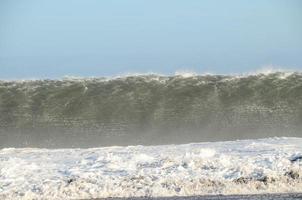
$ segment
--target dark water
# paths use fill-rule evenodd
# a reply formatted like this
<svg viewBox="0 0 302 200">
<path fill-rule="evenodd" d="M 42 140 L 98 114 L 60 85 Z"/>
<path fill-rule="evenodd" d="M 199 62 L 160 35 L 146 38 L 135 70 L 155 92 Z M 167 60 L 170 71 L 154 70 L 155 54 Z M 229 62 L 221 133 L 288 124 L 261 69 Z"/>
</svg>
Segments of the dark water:
<svg viewBox="0 0 302 200">
<path fill-rule="evenodd" d="M 148 197 L 140 198 L 111 198 L 105 200 L 108 200 L 157 200 L 242 200 L 291 200 L 295 200 L 302 199 L 302 194 L 260 194 L 258 195 L 222 195 L 204 196 L 174 197 L 168 197 L 152 198 Z"/>
<path fill-rule="evenodd" d="M 89 79 L 44 80 L 30 81 L 0 81 L 0 147 L 46 147 L 50 148 L 69 147 L 86 147 L 141 144 L 146 145 L 242 139 L 276 136 L 302 136 L 302 73 L 294 73 L 288 74 L 279 72 L 266 75 L 262 74 L 248 76 L 239 78 L 230 76 L 197 76 L 185 78 L 180 76 L 132 76 L 107 80 L 103 78 Z"/>
</svg>

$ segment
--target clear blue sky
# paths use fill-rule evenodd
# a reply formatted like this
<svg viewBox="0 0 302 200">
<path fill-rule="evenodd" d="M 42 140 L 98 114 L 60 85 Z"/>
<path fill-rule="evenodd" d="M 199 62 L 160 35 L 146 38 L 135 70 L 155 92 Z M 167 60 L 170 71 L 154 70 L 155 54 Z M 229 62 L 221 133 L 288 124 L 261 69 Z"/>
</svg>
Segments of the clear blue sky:
<svg viewBox="0 0 302 200">
<path fill-rule="evenodd" d="M 4 79 L 27 78 L 57 78 L 65 75 L 84 76 L 106 76 L 136 72 L 154 72 L 166 74 L 172 74 L 178 70 L 191 70 L 201 73 L 205 72 L 220 73 L 237 73 L 253 71 L 267 65 L 274 65 L 298 70 L 302 70 L 302 0 L 230 0 L 226 1 L 204 0 L 50 0 L 0 0 L 0 78 Z"/>
</svg>

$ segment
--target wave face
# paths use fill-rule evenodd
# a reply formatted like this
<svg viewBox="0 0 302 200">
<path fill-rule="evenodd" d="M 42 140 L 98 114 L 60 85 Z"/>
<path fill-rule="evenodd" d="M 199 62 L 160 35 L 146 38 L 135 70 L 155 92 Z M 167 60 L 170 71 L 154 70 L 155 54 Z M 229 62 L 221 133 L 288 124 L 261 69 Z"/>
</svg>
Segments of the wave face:
<svg viewBox="0 0 302 200">
<path fill-rule="evenodd" d="M 130 76 L 111 79 L 101 78 L 50 80 L 20 81 L 0 81 L 0 147 L 60 147 L 84 147 L 118 145 L 181 143 L 196 141 L 211 141 L 280 136 L 302 136 L 302 74 L 297 72 L 289 73 L 277 72 L 268 74 L 259 74 L 239 77 L 233 76 L 212 75 L 196 76 L 164 76 L 152 75 Z"/>
</svg>

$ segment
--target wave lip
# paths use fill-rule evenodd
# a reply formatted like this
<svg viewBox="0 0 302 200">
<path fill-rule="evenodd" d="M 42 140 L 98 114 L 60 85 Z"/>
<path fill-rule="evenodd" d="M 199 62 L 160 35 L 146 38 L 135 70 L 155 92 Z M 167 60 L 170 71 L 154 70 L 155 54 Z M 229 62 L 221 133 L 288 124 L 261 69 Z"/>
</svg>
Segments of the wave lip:
<svg viewBox="0 0 302 200">
<path fill-rule="evenodd" d="M 221 194 L 248 194 L 302 192 L 302 138 L 266 138 L 268 139 L 199 143 L 179 145 L 111 147 L 83 149 L 65 149 L 9 148 L 0 150 L 0 199 L 78 199 L 120 197 L 137 197 L 148 196 L 152 197 L 210 195 Z"/>
</svg>

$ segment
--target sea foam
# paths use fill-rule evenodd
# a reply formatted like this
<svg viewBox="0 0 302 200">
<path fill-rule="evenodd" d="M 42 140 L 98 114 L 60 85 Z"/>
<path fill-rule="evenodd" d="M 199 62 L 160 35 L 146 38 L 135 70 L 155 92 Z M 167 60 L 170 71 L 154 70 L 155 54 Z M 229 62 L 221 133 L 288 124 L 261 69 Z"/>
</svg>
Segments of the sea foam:
<svg viewBox="0 0 302 200">
<path fill-rule="evenodd" d="M 247 194 L 297 192 L 302 192 L 302 138 L 268 138 L 268 139 L 199 143 L 179 145 L 149 146 L 122 146 L 82 149 L 49 149 L 27 148 L 8 148 L 0 150 L 0 199 L 79 199 L 117 197 L 133 197 L 148 196 L 152 197 L 169 196 L 184 196 L 218 194 Z"/>
</svg>

